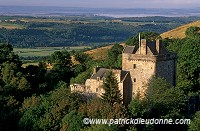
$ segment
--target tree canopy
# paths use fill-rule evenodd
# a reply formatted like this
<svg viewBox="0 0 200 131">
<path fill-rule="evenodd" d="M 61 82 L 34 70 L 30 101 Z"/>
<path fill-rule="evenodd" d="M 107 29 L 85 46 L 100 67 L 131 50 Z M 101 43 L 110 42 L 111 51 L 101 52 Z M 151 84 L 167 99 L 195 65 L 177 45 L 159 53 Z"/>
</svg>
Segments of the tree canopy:
<svg viewBox="0 0 200 131">
<path fill-rule="evenodd" d="M 102 98 L 106 101 L 112 105 L 116 103 L 116 102 L 119 103 L 122 101 L 121 95 L 122 96 L 119 90 L 117 79 L 115 77 L 112 71 L 108 71 L 106 75 L 105 80 L 103 84 L 103 88 L 105 92 L 104 94 L 103 92 Z"/>
</svg>

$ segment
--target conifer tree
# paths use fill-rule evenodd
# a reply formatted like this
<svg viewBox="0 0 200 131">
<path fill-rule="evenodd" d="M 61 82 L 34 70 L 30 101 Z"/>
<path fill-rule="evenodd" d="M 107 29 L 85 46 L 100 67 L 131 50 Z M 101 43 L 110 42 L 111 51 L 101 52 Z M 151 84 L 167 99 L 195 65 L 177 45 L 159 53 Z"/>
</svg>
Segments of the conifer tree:
<svg viewBox="0 0 200 131">
<path fill-rule="evenodd" d="M 114 105 L 114 103 L 117 103 L 115 102 L 120 103 L 122 101 L 121 96 L 122 96 L 118 88 L 118 84 L 117 80 L 114 75 L 112 71 L 111 71 L 107 72 L 107 74 L 105 80 L 103 84 L 103 88 L 105 92 L 102 96 L 103 99 L 108 102 L 112 105 Z"/>
</svg>

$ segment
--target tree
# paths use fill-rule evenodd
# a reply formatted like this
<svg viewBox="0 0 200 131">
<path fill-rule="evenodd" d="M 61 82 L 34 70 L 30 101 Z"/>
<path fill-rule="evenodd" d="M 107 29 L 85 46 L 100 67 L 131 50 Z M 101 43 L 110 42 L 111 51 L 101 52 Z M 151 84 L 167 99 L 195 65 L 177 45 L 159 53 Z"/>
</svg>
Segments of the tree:
<svg viewBox="0 0 200 131">
<path fill-rule="evenodd" d="M 30 98 L 25 99 L 24 103 L 23 101 L 21 112 L 22 116 L 20 120 L 19 121 L 19 126 L 21 130 L 59 130 L 61 127 L 62 119 L 69 113 L 74 110 L 77 110 L 84 99 L 83 98 L 80 94 L 74 93 L 70 93 L 69 89 L 66 88 L 66 84 L 62 82 L 61 82 L 57 85 L 61 87 L 59 87 L 53 91 L 49 92 L 48 94 L 44 95 L 36 96 L 38 97 L 33 96 Z M 68 116 L 72 118 L 73 112 L 72 113 L 68 115 Z"/>
<path fill-rule="evenodd" d="M 188 28 L 187 28 L 185 32 L 186 37 L 195 38 L 195 37 L 199 37 L 200 36 L 199 31 L 200 31 L 200 27 L 192 26 Z"/>
<path fill-rule="evenodd" d="M 76 76 L 81 73 L 85 71 L 86 69 L 85 65 L 81 64 L 78 64 L 73 67 L 74 69 L 74 75 Z"/>
<path fill-rule="evenodd" d="M 75 52 L 74 54 L 75 60 L 81 63 L 82 64 L 83 64 L 91 59 L 89 55 L 82 52 Z"/>
<path fill-rule="evenodd" d="M 81 104 L 81 106 L 79 108 L 79 112 L 80 112 L 86 116 L 90 118 L 108 119 L 123 118 L 125 118 L 126 114 L 126 108 L 121 104 L 123 103 L 117 103 L 114 105 L 113 106 L 109 103 L 99 98 L 95 98 L 90 100 L 86 103 Z"/>
<path fill-rule="evenodd" d="M 196 112 L 195 116 L 192 121 L 190 125 L 189 126 L 189 130 L 187 131 L 199 131 L 200 129 L 200 111 L 199 111 L 197 112 Z"/>
<path fill-rule="evenodd" d="M 156 40 L 159 36 L 159 34 L 158 33 L 150 32 L 142 32 L 140 33 L 141 39 L 147 39 L 147 41 L 155 41 L 155 38 Z M 136 34 L 138 35 L 129 38 L 126 42 L 127 45 L 134 45 L 138 46 L 139 40 L 139 34 Z"/>
<path fill-rule="evenodd" d="M 30 85 L 26 79 L 27 78 L 23 77 L 19 80 L 19 85 L 18 85 L 20 90 L 23 91 L 31 90 L 30 89 Z"/>
<path fill-rule="evenodd" d="M 144 105 L 146 111 L 145 113 L 147 118 L 151 118 L 176 119 L 182 119 L 187 117 L 187 110 L 186 112 L 187 106 L 187 102 L 188 104 L 187 98 L 183 91 L 176 87 L 172 87 L 167 81 L 161 78 L 152 78 L 149 82 L 147 86 L 147 92 Z M 164 125 L 154 125 L 154 130 L 160 130 L 164 128 L 168 129 L 169 130 L 173 129 L 174 130 L 178 130 L 183 131 L 187 129 L 186 125 L 172 125 L 168 126 Z"/>
<path fill-rule="evenodd" d="M 199 77 L 200 71 L 200 57 L 199 52 L 200 48 L 199 44 L 200 42 L 200 38 L 196 39 L 187 38 L 184 42 L 179 50 L 178 55 L 179 58 L 178 63 L 178 70 L 177 68 L 178 74 L 178 81 L 177 86 L 179 87 L 187 94 L 191 92 L 192 93 L 196 93 L 200 92 L 200 75 Z"/>
<path fill-rule="evenodd" d="M 1 66 L 3 66 L 1 70 L 2 78 L 3 81 L 7 84 L 9 84 L 11 82 L 12 78 L 16 76 L 16 74 L 19 70 L 16 64 L 12 62 L 13 63 L 5 62 L 7 63 L 3 63 L 3 65 Z"/>
<path fill-rule="evenodd" d="M 161 78 L 152 78 L 148 84 L 147 89 L 146 100 L 148 104 L 147 103 L 150 112 L 154 117 L 156 116 L 160 118 L 161 116 L 166 118 L 167 117 L 174 118 L 178 117 L 177 118 L 182 116 L 183 111 L 185 111 L 186 105 L 187 100 L 185 95 L 184 94 L 180 89 L 172 87 L 165 79 Z M 173 114 L 174 113 L 176 114 Z"/>
<path fill-rule="evenodd" d="M 110 125 L 100 124 L 102 125 L 92 125 L 91 127 L 83 129 L 85 130 L 83 131 L 120 131 L 120 130 L 116 125 L 112 125 L 108 126 Z"/>
<path fill-rule="evenodd" d="M 52 54 L 50 58 L 51 63 L 53 63 L 53 68 L 49 74 L 47 74 L 46 78 L 49 82 L 51 87 L 57 84 L 58 81 L 60 80 L 64 81 L 68 83 L 70 82 L 70 78 L 72 77 L 71 64 L 71 57 L 69 52 L 65 50 L 61 51 L 57 51 Z"/>
<path fill-rule="evenodd" d="M 18 55 L 14 54 L 12 46 L 9 44 L 7 44 L 3 43 L 5 44 L 0 44 L 0 65 L 5 62 L 11 62 L 15 63 L 18 67 L 21 67 L 21 61 L 20 63 Z"/>
<path fill-rule="evenodd" d="M 120 62 L 117 62 L 121 60 L 117 58 L 119 57 L 117 56 L 120 56 L 122 54 L 123 46 L 119 45 L 120 44 L 115 44 L 108 52 L 109 66 L 113 68 L 115 67 L 116 68 L 121 68 L 121 65 L 117 64 Z"/>
<path fill-rule="evenodd" d="M 144 114 L 145 111 L 143 110 L 145 109 L 143 103 L 142 104 L 143 101 L 136 98 L 135 99 L 134 98 L 128 106 L 128 110 L 132 118 L 142 118 Z"/>
<path fill-rule="evenodd" d="M 102 98 L 106 101 L 112 105 L 116 103 L 116 102 L 119 103 L 122 101 L 121 96 L 121 94 L 118 87 L 118 83 L 117 80 L 114 75 L 112 71 L 108 71 L 106 74 L 105 80 L 103 84 L 103 88 L 105 92 L 104 94 L 103 92 Z"/>
<path fill-rule="evenodd" d="M 14 50 L 13 49 L 11 45 L 7 44 L 3 43 L 5 44 L 0 44 L 0 64 L 1 64 L 6 61 L 7 61 L 7 57 L 9 54 L 10 53 Z"/>
<path fill-rule="evenodd" d="M 57 51 L 53 53 L 50 57 L 51 64 L 52 63 L 54 63 L 56 65 L 61 65 L 69 67 L 71 64 L 71 57 L 69 52 L 65 50 L 61 50 L 63 51 Z"/>
<path fill-rule="evenodd" d="M 79 112 L 75 111 L 77 110 L 73 110 L 71 111 L 67 114 L 66 114 L 62 120 L 62 126 L 61 131 L 68 131 L 66 130 L 74 131 L 78 131 L 82 128 L 84 127 L 83 119 L 83 115 Z"/>
<path fill-rule="evenodd" d="M 167 48 L 174 52 L 175 52 L 178 54 L 177 73 L 177 87 L 178 87 L 182 90 L 183 90 L 186 95 L 196 95 L 200 93 L 200 75 L 199 77 L 200 71 L 200 57 L 199 52 L 200 48 L 199 43 L 200 43 L 199 34 L 199 27 L 191 27 L 187 29 L 185 33 L 186 34 L 186 38 L 182 39 L 176 39 L 170 40 L 169 44 Z"/>
<path fill-rule="evenodd" d="M 86 70 L 86 71 L 78 74 L 75 78 L 71 78 L 70 80 L 70 84 L 76 84 L 74 83 L 79 84 L 84 84 L 86 80 L 90 78 L 91 74 L 91 70 Z"/>
<path fill-rule="evenodd" d="M 121 69 L 122 67 L 122 54 L 119 54 L 118 56 L 117 63 L 117 67 Z"/>
<path fill-rule="evenodd" d="M 0 130 L 5 131 L 16 130 L 18 126 L 17 123 L 20 117 L 19 112 L 20 102 L 15 99 L 14 96 L 4 96 L 0 95 L 0 109 L 1 107 L 0 114 Z"/>
</svg>

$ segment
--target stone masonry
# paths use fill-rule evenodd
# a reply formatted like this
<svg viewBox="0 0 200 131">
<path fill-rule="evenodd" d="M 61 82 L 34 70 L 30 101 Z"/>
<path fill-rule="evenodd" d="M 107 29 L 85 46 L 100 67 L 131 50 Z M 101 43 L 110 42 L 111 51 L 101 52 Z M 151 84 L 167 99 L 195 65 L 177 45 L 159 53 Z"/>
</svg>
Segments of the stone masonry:
<svg viewBox="0 0 200 131">
<path fill-rule="evenodd" d="M 156 42 L 154 43 L 147 43 L 145 39 L 142 39 L 138 49 L 136 46 L 126 46 L 122 54 L 122 70 L 128 71 L 130 72 L 132 87 L 132 96 L 134 97 L 138 94 L 142 96 L 144 96 L 146 89 L 146 85 L 151 77 L 153 76 L 157 77 L 161 77 L 167 80 L 170 84 L 175 85 L 176 81 L 176 63 L 177 57 L 175 53 L 171 53 L 167 51 L 167 50 L 160 40 L 156 40 Z"/>
<path fill-rule="evenodd" d="M 112 69 L 113 72 L 118 81 L 118 86 L 123 98 L 123 102 L 124 104 L 128 104 L 131 100 L 133 98 L 137 95 L 140 95 L 140 97 L 144 97 L 146 89 L 146 86 L 148 82 L 153 76 L 157 77 L 161 77 L 167 80 L 171 85 L 175 85 L 176 83 L 176 67 L 177 55 L 168 51 L 167 50 L 160 40 L 156 40 L 156 42 L 153 42 L 149 43 L 144 39 L 142 39 L 139 43 L 139 47 L 137 46 L 126 46 L 123 51 L 122 54 L 122 70 Z M 72 86 L 71 89 L 75 91 L 81 91 L 85 93 L 91 94 L 95 94 L 95 95 L 100 97 L 104 92 L 103 88 L 102 88 L 106 73 L 106 72 L 111 69 L 101 68 L 94 68 L 93 74 L 90 79 L 86 79 L 85 85 L 81 86 Z"/>
</svg>

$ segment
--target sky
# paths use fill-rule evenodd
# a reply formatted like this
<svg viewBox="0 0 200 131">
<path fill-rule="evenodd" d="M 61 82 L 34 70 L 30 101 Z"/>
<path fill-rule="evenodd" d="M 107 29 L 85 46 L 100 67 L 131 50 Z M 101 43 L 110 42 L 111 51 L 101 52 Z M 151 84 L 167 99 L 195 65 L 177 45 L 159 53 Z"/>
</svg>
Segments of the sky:
<svg viewBox="0 0 200 131">
<path fill-rule="evenodd" d="M 52 6 L 71 7 L 81 7 L 100 8 L 193 8 L 200 7 L 200 0 L 0 0 L 0 5 L 17 6 Z"/>
</svg>

